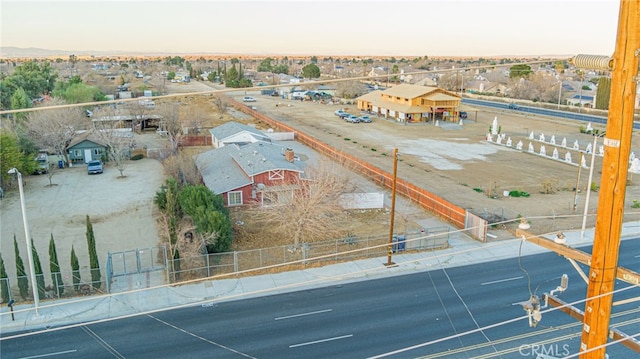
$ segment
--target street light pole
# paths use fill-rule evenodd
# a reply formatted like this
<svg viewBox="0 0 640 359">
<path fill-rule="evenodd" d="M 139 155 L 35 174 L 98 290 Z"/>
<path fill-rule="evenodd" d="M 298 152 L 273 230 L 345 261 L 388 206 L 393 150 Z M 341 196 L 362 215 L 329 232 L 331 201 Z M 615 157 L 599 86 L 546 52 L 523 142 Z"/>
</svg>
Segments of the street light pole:
<svg viewBox="0 0 640 359">
<path fill-rule="evenodd" d="M 581 239 L 584 239 L 584 236 L 588 211 L 590 195 L 592 182 L 593 172 L 595 161 L 595 154 L 598 136 L 594 136 L 593 148 L 592 149 L 589 177 L 587 186 L 587 190 L 585 202 L 585 206 L 583 215 L 583 219 L 581 231 Z"/>
<path fill-rule="evenodd" d="M 562 83 L 562 81 L 560 81 L 559 88 L 558 106 L 557 108 L 558 110 L 560 109 L 561 99 Z"/>
<path fill-rule="evenodd" d="M 30 238 L 27 218 L 26 211 L 26 207 L 24 193 L 23 182 L 21 173 L 15 168 L 11 168 L 8 172 L 10 174 L 16 174 L 18 182 L 21 205 L 21 209 L 23 221 L 25 238 L 26 243 L 27 247 L 27 251 L 30 273 L 30 279 L 32 284 L 32 288 L 34 299 L 34 303 L 35 311 L 36 315 L 39 315 L 38 311 L 39 303 L 39 297 L 35 273 L 34 263 L 33 258 L 32 247 L 30 242 Z"/>
</svg>

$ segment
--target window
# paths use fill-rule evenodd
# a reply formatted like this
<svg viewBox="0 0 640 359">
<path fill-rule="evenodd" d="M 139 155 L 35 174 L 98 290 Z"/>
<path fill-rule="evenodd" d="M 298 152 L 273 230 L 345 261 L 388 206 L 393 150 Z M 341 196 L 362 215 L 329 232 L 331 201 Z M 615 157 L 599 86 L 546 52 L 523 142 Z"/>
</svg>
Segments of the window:
<svg viewBox="0 0 640 359">
<path fill-rule="evenodd" d="M 242 193 L 243 192 L 239 191 L 228 192 L 228 204 L 229 206 L 233 206 L 242 205 Z"/>
</svg>

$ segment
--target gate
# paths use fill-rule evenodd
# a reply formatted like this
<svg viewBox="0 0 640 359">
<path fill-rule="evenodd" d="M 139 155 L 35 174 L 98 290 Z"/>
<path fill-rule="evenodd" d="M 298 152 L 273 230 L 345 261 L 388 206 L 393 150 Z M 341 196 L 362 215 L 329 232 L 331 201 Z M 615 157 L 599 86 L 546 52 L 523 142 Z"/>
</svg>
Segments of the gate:
<svg viewBox="0 0 640 359">
<path fill-rule="evenodd" d="M 106 265 L 106 280 L 107 292 L 111 293 L 113 279 L 119 277 L 131 277 L 137 274 L 148 273 L 159 271 L 166 272 L 167 260 L 166 247 L 155 247 L 118 252 L 108 253 Z"/>
</svg>

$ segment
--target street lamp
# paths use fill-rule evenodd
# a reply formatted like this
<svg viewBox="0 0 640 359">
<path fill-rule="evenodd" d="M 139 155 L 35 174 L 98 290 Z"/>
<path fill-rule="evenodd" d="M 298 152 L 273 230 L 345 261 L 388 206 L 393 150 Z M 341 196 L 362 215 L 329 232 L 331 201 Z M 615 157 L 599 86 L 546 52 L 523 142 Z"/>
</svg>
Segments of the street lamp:
<svg viewBox="0 0 640 359">
<path fill-rule="evenodd" d="M 588 211 L 592 181 L 593 173 L 595 162 L 595 155 L 597 143 L 597 139 L 604 136 L 606 134 L 603 132 L 602 134 L 594 136 L 593 146 L 592 148 L 590 168 L 588 183 L 587 188 L 587 192 L 585 201 L 585 205 L 581 230 L 581 239 L 584 239 L 584 236 L 586 227 L 586 223 Z"/>
<path fill-rule="evenodd" d="M 27 247 L 27 251 L 30 273 L 30 277 L 32 285 L 32 289 L 34 298 L 34 302 L 35 312 L 37 316 L 38 314 L 39 298 L 34 265 L 32 249 L 31 245 L 27 218 L 26 211 L 26 207 L 24 193 L 23 182 L 21 173 L 15 168 L 11 168 L 8 172 L 9 173 L 17 176 L 21 204 L 21 208 L 24 228 L 25 239 Z"/>
<path fill-rule="evenodd" d="M 558 105 L 557 109 L 559 110 L 560 109 L 561 99 L 562 85 L 562 81 L 560 81 L 559 84 L 559 90 Z"/>
</svg>

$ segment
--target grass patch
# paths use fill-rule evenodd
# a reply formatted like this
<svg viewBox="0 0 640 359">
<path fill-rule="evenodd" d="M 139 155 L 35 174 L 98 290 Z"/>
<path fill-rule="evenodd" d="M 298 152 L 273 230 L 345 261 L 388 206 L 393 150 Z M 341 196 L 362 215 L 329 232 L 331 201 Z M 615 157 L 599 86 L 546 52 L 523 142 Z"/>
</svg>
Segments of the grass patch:
<svg viewBox="0 0 640 359">
<path fill-rule="evenodd" d="M 345 141 L 349 141 L 352 139 L 345 137 L 344 139 Z"/>
</svg>

